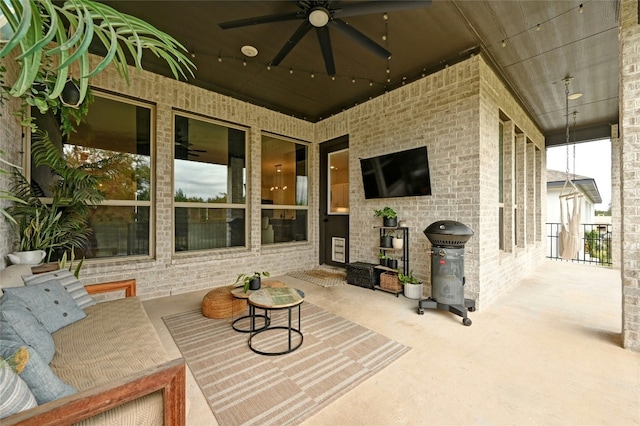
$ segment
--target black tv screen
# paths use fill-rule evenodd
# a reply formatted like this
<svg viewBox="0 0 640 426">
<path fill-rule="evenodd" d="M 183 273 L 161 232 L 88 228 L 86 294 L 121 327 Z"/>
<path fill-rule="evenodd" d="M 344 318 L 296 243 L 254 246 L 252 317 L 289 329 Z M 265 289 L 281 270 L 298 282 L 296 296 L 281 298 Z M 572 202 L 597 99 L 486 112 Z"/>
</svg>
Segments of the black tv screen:
<svg viewBox="0 0 640 426">
<path fill-rule="evenodd" d="M 426 146 L 365 159 L 360 159 L 363 179 L 365 199 L 431 195 L 431 185 L 427 150 Z"/>
</svg>

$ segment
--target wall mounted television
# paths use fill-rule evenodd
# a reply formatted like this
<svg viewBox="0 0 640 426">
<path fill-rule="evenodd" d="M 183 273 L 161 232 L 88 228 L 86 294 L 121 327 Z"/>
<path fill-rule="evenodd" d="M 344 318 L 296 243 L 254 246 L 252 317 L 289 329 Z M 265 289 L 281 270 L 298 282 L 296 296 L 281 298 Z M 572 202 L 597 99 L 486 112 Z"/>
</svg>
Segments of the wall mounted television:
<svg viewBox="0 0 640 426">
<path fill-rule="evenodd" d="M 360 159 L 365 197 L 367 199 L 431 195 L 431 184 L 427 148 L 426 146 L 364 159 Z"/>
</svg>

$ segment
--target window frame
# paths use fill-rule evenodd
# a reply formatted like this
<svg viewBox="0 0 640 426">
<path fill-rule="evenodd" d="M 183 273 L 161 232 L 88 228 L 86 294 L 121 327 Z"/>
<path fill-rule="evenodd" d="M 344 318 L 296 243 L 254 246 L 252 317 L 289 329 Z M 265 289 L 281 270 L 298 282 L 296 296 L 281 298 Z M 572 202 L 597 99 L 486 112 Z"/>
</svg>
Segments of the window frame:
<svg viewBox="0 0 640 426">
<path fill-rule="evenodd" d="M 149 200 L 141 200 L 105 199 L 95 206 L 132 207 L 149 207 L 149 239 L 148 254 L 96 257 L 87 258 L 84 262 L 114 262 L 142 260 L 150 260 L 156 258 L 156 242 L 155 235 L 156 225 L 155 221 L 156 211 L 155 204 L 156 182 L 156 139 L 157 105 L 154 103 L 126 96 L 119 95 L 97 89 L 92 87 L 91 89 L 94 99 L 101 98 L 137 107 L 148 108 L 150 112 L 149 129 L 149 165 L 150 171 Z M 32 180 L 32 135 L 29 131 L 25 144 L 25 163 L 23 168 L 27 177 Z M 62 139 L 62 145 L 73 145 L 73 136 Z M 45 204 L 51 204 L 53 200 L 51 197 L 40 197 L 41 202 Z"/>
<path fill-rule="evenodd" d="M 250 220 L 250 212 L 247 201 L 249 197 L 251 185 L 250 182 L 250 128 L 248 127 L 179 109 L 172 109 L 171 114 L 171 139 L 172 143 L 171 166 L 171 229 L 172 233 L 171 244 L 171 252 L 173 257 L 185 257 L 223 251 L 234 250 L 245 250 L 249 248 L 250 236 L 249 232 Z M 202 121 L 207 123 L 243 131 L 245 135 L 245 150 L 244 203 L 222 203 L 176 202 L 175 199 L 176 185 L 175 172 L 175 149 L 173 145 L 175 142 L 176 120 L 176 116 Z M 243 209 L 245 221 L 244 228 L 244 244 L 240 246 L 210 248 L 193 250 L 176 251 L 176 208 L 185 208 L 189 209 L 194 208 L 201 209 L 203 208 L 215 210 L 234 209 Z"/>
<path fill-rule="evenodd" d="M 311 176 L 310 175 L 310 161 L 312 144 L 309 142 L 281 135 L 263 131 L 260 135 L 260 150 L 261 154 L 260 171 L 261 169 L 260 177 L 261 181 L 260 186 L 260 218 L 265 210 L 285 210 L 306 211 L 306 217 L 305 231 L 306 237 L 304 240 L 297 240 L 269 243 L 263 243 L 260 239 L 260 247 L 278 247 L 284 244 L 309 243 L 310 223 L 309 192 Z M 306 150 L 306 175 L 307 179 L 306 198 L 306 204 L 302 205 L 292 204 L 266 204 L 262 203 L 262 180 L 264 177 L 262 173 L 263 161 L 262 151 L 263 147 L 263 137 L 267 137 L 294 144 L 304 146 Z"/>
</svg>

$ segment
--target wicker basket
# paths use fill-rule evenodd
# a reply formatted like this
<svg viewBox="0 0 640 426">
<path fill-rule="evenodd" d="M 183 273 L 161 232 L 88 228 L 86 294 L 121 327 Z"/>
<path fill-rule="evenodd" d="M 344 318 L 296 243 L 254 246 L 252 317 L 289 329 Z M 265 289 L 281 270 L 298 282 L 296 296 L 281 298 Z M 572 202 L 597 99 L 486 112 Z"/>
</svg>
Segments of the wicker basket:
<svg viewBox="0 0 640 426">
<path fill-rule="evenodd" d="M 202 313 L 205 317 L 218 319 L 221 318 L 227 318 L 244 312 L 247 307 L 247 300 L 235 298 L 231 293 L 233 286 L 226 286 L 213 289 L 204 296 L 202 303 Z"/>
<path fill-rule="evenodd" d="M 388 272 L 380 274 L 380 287 L 387 290 L 394 291 L 398 292 L 402 290 L 402 286 L 398 278 L 397 274 Z"/>
</svg>

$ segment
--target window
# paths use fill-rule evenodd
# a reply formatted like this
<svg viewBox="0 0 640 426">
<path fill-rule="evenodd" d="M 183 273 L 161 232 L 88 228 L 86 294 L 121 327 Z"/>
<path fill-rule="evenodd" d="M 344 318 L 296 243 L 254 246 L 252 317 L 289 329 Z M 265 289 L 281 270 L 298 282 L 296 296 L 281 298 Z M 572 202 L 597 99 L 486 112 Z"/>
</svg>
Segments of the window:
<svg viewBox="0 0 640 426">
<path fill-rule="evenodd" d="M 263 134 L 262 141 L 261 186 L 262 210 L 262 244 L 266 244 L 296 241 L 306 241 L 308 237 L 308 204 L 307 200 L 308 188 L 308 148 L 305 144 Z"/>
<path fill-rule="evenodd" d="M 95 97 L 85 121 L 66 139 L 61 138 L 55 122 L 48 115 L 37 118 L 39 128 L 48 132 L 53 142 L 60 145 L 67 161 L 75 166 L 107 160 L 100 172 L 105 178 L 99 186 L 106 199 L 97 208 L 90 210 L 88 221 L 91 231 L 87 247 L 76 251 L 76 257 L 92 258 L 147 255 L 152 252 L 151 227 L 152 207 L 151 196 L 153 187 L 152 130 L 154 108 L 150 105 L 95 92 Z M 32 167 L 31 176 L 35 186 L 42 191 L 46 199 L 52 180 L 50 171 Z"/>
<path fill-rule="evenodd" d="M 333 152 L 328 154 L 328 165 L 329 169 L 327 173 L 328 179 L 328 187 L 329 193 L 327 199 L 329 204 L 327 210 L 329 214 L 347 214 L 349 211 L 349 166 L 348 149 Z"/>
<path fill-rule="evenodd" d="M 175 131 L 174 148 L 174 248 L 176 252 L 246 246 L 246 134 L 245 130 L 202 118 L 189 116 L 185 114 L 174 114 Z"/>
</svg>

